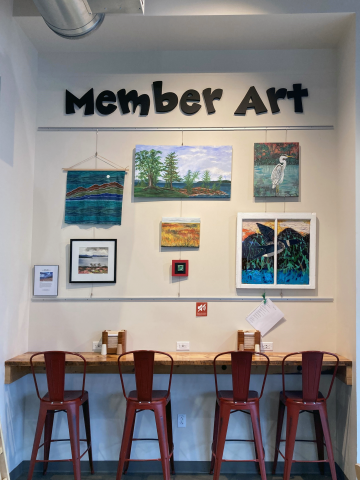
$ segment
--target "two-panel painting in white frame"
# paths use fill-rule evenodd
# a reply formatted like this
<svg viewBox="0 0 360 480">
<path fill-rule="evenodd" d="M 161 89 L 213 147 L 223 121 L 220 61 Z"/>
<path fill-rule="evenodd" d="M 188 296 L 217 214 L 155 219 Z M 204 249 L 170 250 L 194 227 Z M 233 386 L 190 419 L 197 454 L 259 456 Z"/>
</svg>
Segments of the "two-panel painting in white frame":
<svg viewBox="0 0 360 480">
<path fill-rule="evenodd" d="M 254 288 L 309 289 L 315 289 L 316 279 L 316 213 L 238 213 L 237 220 L 236 284 L 236 288 Z"/>
</svg>

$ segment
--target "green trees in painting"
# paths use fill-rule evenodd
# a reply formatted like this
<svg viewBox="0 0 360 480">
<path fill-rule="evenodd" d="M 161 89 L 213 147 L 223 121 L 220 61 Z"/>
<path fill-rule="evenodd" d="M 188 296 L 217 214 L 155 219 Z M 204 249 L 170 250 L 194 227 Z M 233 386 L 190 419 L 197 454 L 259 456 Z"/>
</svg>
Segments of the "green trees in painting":
<svg viewBox="0 0 360 480">
<path fill-rule="evenodd" d="M 205 188 L 209 188 L 210 186 L 211 176 L 209 170 L 205 170 L 202 177 L 202 187 Z"/>
<path fill-rule="evenodd" d="M 138 172 L 138 176 L 141 182 L 147 181 L 149 188 L 155 187 L 161 174 L 163 170 L 163 165 L 161 161 L 161 151 L 152 149 L 149 151 L 145 150 L 136 152 L 135 157 L 135 166 Z"/>
<path fill-rule="evenodd" d="M 165 157 L 163 169 L 163 173 L 162 177 L 172 191 L 173 187 L 172 183 L 175 182 L 181 182 L 181 178 L 178 171 L 178 159 L 175 152 L 172 152 Z"/>
<path fill-rule="evenodd" d="M 183 179 L 188 193 L 191 194 L 195 180 L 198 178 L 200 173 L 198 171 L 196 172 L 191 172 L 191 170 L 188 170 L 187 174 L 183 177 L 185 178 Z"/>
</svg>

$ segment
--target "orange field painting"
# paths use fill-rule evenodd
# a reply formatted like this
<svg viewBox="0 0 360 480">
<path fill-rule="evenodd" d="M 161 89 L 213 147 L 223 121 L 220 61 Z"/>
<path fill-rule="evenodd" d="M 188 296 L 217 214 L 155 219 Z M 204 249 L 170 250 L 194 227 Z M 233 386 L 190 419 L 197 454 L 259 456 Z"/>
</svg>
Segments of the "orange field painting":
<svg viewBox="0 0 360 480">
<path fill-rule="evenodd" d="M 190 247 L 199 248 L 200 244 L 200 218 L 162 218 L 161 239 L 161 247 Z"/>
</svg>

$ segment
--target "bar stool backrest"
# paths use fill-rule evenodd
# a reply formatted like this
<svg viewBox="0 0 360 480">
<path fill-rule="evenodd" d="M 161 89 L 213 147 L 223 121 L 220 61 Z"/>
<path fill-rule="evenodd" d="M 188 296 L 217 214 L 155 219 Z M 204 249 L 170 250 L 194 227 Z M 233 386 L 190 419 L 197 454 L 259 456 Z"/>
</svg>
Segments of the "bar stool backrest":
<svg viewBox="0 0 360 480">
<path fill-rule="evenodd" d="M 316 402 L 318 395 L 320 383 L 320 379 L 323 359 L 323 353 L 314 351 L 312 352 L 304 352 L 302 355 L 302 380 L 303 402 Z"/>
<path fill-rule="evenodd" d="M 137 401 L 152 402 L 152 397 L 154 366 L 155 354 L 164 355 L 170 358 L 171 364 L 167 397 L 170 395 L 170 391 L 172 379 L 173 367 L 173 358 L 167 353 L 158 351 L 142 350 L 126 352 L 119 356 L 118 361 L 118 365 L 124 397 L 128 399 L 126 394 L 124 385 L 120 359 L 124 356 L 133 355 L 134 359 L 136 388 L 137 392 Z"/>
<path fill-rule="evenodd" d="M 251 367 L 252 361 L 252 352 L 235 351 L 231 353 L 232 376 L 233 392 L 233 397 L 235 402 L 246 402 L 248 398 L 249 389 L 250 383 Z"/>
<path fill-rule="evenodd" d="M 83 396 L 85 387 L 86 367 L 86 361 L 84 357 L 77 353 L 61 351 L 48 351 L 44 352 L 38 352 L 31 356 L 30 363 L 34 379 L 36 389 L 39 399 L 41 399 L 38 388 L 33 362 L 33 358 L 40 355 L 44 355 L 48 388 L 49 400 L 51 402 L 64 402 L 65 380 L 65 372 L 66 356 L 67 354 L 76 356 L 81 358 L 84 365 L 83 381 L 82 388 L 82 396 Z"/>
<path fill-rule="evenodd" d="M 303 402 L 316 403 L 319 397 L 319 393 L 320 379 L 324 354 L 332 356 L 337 360 L 332 379 L 326 399 L 327 400 L 329 398 L 336 375 L 339 362 L 339 357 L 335 354 L 329 352 L 319 351 L 303 351 L 289 354 L 284 357 L 282 363 L 283 391 L 285 393 L 285 362 L 288 357 L 297 355 L 301 355 L 302 359 L 302 382 Z"/>
<path fill-rule="evenodd" d="M 227 352 L 221 353 L 215 357 L 213 362 L 215 379 L 216 393 L 218 398 L 218 390 L 216 366 L 216 361 L 219 356 L 230 354 L 231 356 L 232 378 L 232 389 L 234 402 L 240 402 L 244 403 L 248 401 L 252 361 L 253 355 L 262 356 L 266 358 L 267 362 L 261 393 L 259 399 L 262 397 L 263 392 L 267 376 L 270 361 L 267 355 L 262 353 L 247 351 L 231 351 Z"/>
<path fill-rule="evenodd" d="M 138 401 L 144 401 L 151 402 L 152 398 L 153 377 L 154 365 L 154 360 L 155 356 L 153 351 L 138 351 L 134 353 L 135 376 Z"/>
</svg>

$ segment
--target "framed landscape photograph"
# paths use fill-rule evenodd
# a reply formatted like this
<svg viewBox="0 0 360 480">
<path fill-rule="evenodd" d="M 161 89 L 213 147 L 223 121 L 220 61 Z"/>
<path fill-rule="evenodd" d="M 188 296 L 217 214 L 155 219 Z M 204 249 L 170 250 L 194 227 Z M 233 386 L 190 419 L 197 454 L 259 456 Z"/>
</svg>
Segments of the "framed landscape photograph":
<svg viewBox="0 0 360 480">
<path fill-rule="evenodd" d="M 34 296 L 58 296 L 58 285 L 59 265 L 34 265 Z"/>
<path fill-rule="evenodd" d="M 238 213 L 237 222 L 236 282 L 236 288 L 251 288 L 314 289 L 316 285 L 316 213 Z"/>
<path fill-rule="evenodd" d="M 109 240 L 70 240 L 70 274 L 69 283 L 116 283 L 116 264 L 117 242 L 116 238 Z"/>
</svg>

